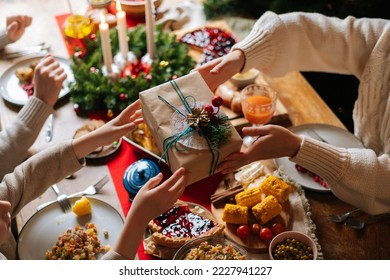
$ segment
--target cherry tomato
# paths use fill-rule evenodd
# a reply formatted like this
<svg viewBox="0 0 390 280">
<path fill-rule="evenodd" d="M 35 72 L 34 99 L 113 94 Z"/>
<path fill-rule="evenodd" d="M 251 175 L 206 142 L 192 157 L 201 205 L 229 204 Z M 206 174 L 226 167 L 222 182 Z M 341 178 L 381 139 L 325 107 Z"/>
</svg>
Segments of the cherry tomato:
<svg viewBox="0 0 390 280">
<path fill-rule="evenodd" d="M 251 228 L 251 232 L 256 235 L 258 235 L 261 229 L 262 228 L 260 224 L 256 223 L 252 224 Z"/>
<path fill-rule="evenodd" d="M 285 230 L 283 225 L 279 223 L 274 223 L 271 228 L 273 235 L 275 235 L 275 236 L 280 233 L 284 231 Z"/>
<path fill-rule="evenodd" d="M 272 229 L 266 228 L 268 227 L 263 227 L 260 231 L 260 238 L 263 242 L 267 242 L 271 241 L 272 237 L 273 239 L 273 234 L 271 230 Z"/>
<path fill-rule="evenodd" d="M 250 233 L 250 229 L 248 225 L 242 225 L 237 228 L 236 233 L 239 238 L 243 239 L 249 236 Z"/>
</svg>

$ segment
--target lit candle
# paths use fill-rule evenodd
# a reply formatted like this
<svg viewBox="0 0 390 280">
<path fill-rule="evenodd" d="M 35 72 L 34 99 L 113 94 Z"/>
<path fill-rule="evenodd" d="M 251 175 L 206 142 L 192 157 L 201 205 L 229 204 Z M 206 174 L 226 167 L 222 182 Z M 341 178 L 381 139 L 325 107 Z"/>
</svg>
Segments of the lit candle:
<svg viewBox="0 0 390 280">
<path fill-rule="evenodd" d="M 120 51 L 124 59 L 127 60 L 128 51 L 127 28 L 126 18 L 126 14 L 122 9 L 119 0 L 116 1 L 117 12 L 116 16 L 117 18 L 117 22 L 118 34 Z"/>
<path fill-rule="evenodd" d="M 102 13 L 100 14 L 101 22 L 99 25 L 99 28 L 100 32 L 102 49 L 104 62 L 105 65 L 108 73 L 112 72 L 112 54 L 110 42 L 109 29 L 109 25 L 105 22 L 105 18 L 103 14 Z"/>
<path fill-rule="evenodd" d="M 154 57 L 155 48 L 154 35 L 154 5 L 153 0 L 145 0 L 145 16 L 146 22 L 147 42 L 147 50 L 150 58 L 153 59 Z"/>
</svg>

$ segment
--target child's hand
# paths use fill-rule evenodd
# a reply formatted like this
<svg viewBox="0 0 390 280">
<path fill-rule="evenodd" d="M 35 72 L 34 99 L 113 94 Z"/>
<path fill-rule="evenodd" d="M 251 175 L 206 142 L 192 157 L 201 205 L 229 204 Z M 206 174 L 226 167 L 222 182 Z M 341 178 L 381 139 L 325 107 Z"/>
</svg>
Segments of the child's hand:
<svg viewBox="0 0 390 280">
<path fill-rule="evenodd" d="M 7 36 L 10 41 L 13 42 L 17 41 L 24 33 L 26 27 L 30 26 L 32 21 L 32 17 L 24 15 L 19 15 L 17 16 L 13 16 L 7 17 L 6 23 L 7 27 Z"/>
<path fill-rule="evenodd" d="M 137 194 L 131 206 L 131 215 L 135 215 L 142 221 L 147 222 L 163 213 L 171 207 L 177 201 L 184 191 L 188 181 L 189 173 L 183 168 L 179 168 L 174 174 L 163 183 L 159 184 L 163 178 L 162 174 L 160 173 L 156 176 L 148 181 L 140 190 Z"/>
<path fill-rule="evenodd" d="M 67 76 L 60 64 L 56 61 L 54 57 L 49 54 L 42 58 L 35 68 L 34 75 L 34 96 L 40 99 L 48 105 L 53 106 L 56 102 L 63 84 Z"/>
<path fill-rule="evenodd" d="M 142 116 L 141 105 L 140 101 L 137 100 L 120 113 L 117 117 L 112 120 L 96 130 L 89 133 L 73 140 L 73 147 L 77 158 L 80 159 L 84 157 L 92 152 L 98 148 L 102 146 L 109 145 L 134 129 L 136 125 L 143 122 Z"/>
</svg>

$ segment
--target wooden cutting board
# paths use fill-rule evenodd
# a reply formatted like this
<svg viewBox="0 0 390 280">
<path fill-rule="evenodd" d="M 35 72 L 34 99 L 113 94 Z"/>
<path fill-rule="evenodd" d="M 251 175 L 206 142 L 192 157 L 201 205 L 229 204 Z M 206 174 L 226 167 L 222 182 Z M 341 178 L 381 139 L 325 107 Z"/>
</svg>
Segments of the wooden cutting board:
<svg viewBox="0 0 390 280">
<path fill-rule="evenodd" d="M 226 223 L 222 220 L 222 216 L 225 203 L 218 203 L 217 205 L 211 204 L 211 209 L 212 213 L 218 222 L 225 225 L 225 229 L 224 233 L 226 237 L 240 245 L 244 247 L 248 252 L 257 253 L 268 253 L 269 243 L 265 243 L 260 239 L 259 235 L 255 235 L 251 233 L 247 238 L 243 239 L 239 238 L 236 233 L 237 228 L 241 225 Z M 290 230 L 292 227 L 293 213 L 290 201 L 289 200 L 282 205 L 282 212 L 277 216 L 262 227 L 271 227 L 273 223 L 280 223 L 284 226 L 285 230 Z M 224 180 L 222 180 L 215 192 L 216 194 L 225 191 L 226 189 Z M 253 223 L 258 223 L 252 214 L 250 214 L 249 222 L 248 226 L 250 227 Z M 231 181 L 234 180 L 233 174 L 229 174 L 228 177 L 232 186 L 236 183 Z"/>
</svg>

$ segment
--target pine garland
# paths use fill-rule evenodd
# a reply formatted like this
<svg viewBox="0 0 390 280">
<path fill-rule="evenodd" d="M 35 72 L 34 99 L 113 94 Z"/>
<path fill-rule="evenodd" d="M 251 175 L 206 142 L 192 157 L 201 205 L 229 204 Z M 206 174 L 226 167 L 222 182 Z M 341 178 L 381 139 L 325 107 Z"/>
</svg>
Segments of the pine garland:
<svg viewBox="0 0 390 280">
<path fill-rule="evenodd" d="M 73 63 L 71 67 L 74 75 L 74 81 L 69 85 L 70 91 L 70 99 L 74 103 L 76 112 L 80 113 L 98 110 L 107 110 L 109 117 L 120 112 L 130 104 L 138 99 L 139 92 L 166 82 L 172 79 L 188 74 L 194 67 L 196 63 L 188 53 L 189 48 L 186 44 L 178 42 L 175 35 L 170 34 L 163 32 L 162 27 L 158 26 L 155 32 L 156 51 L 154 60 L 151 66 L 150 73 L 144 73 L 141 64 L 137 75 L 129 75 L 116 80 L 111 79 L 102 74 L 103 61 L 100 37 L 95 35 L 84 39 L 86 48 L 86 52 L 82 57 L 78 52 L 72 57 Z M 144 25 L 139 25 L 128 31 L 129 43 L 129 48 L 139 59 L 146 54 L 147 50 L 146 39 L 146 31 Z M 114 55 L 119 51 L 119 47 L 116 29 L 111 29 L 110 34 L 112 52 Z"/>
</svg>

